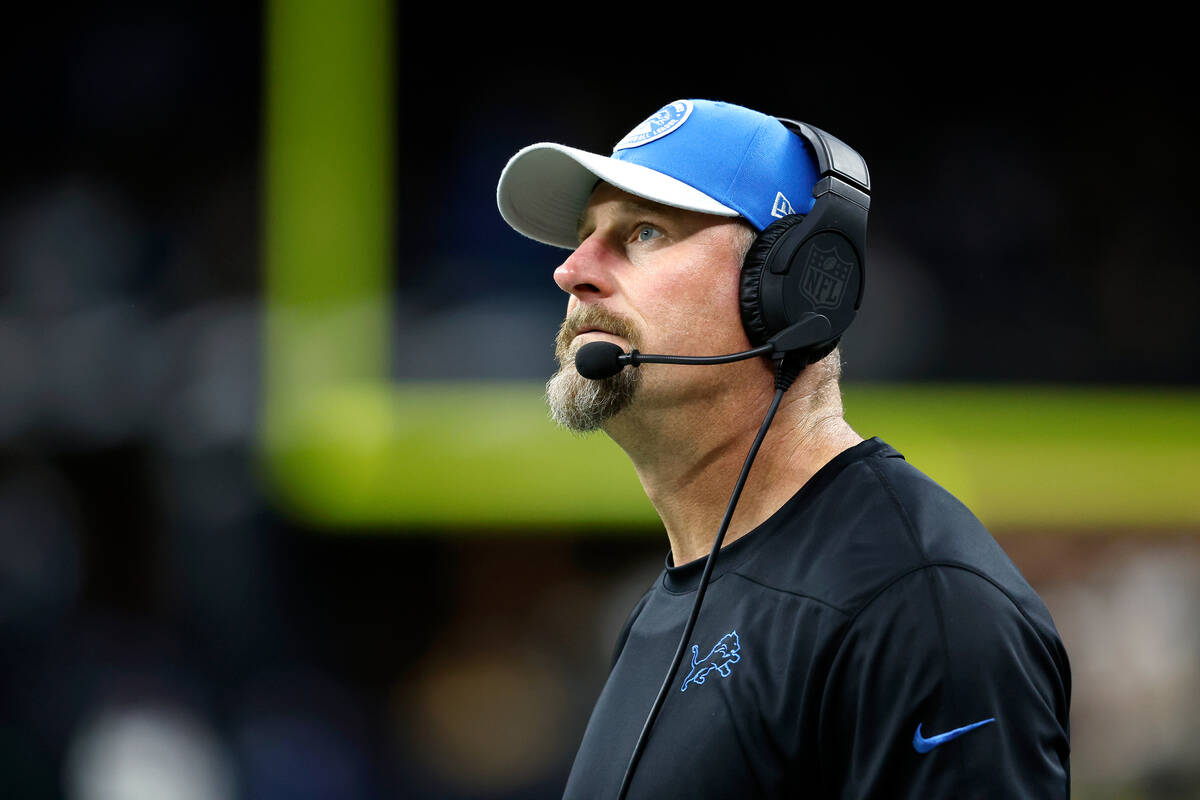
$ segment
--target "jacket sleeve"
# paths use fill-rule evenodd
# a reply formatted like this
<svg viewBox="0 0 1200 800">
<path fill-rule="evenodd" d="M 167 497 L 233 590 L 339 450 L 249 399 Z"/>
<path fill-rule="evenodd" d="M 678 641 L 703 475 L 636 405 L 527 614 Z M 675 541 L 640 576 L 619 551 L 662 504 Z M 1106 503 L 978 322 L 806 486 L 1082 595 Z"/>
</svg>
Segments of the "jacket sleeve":
<svg viewBox="0 0 1200 800">
<path fill-rule="evenodd" d="M 1066 654 L 1043 605 L 1024 606 L 987 578 L 963 566 L 941 565 L 920 567 L 895 581 L 853 618 L 834 655 L 821 701 L 819 744 L 826 796 L 844 798 L 1069 798 L 1069 758 L 1068 729 L 1070 677 Z"/>
</svg>

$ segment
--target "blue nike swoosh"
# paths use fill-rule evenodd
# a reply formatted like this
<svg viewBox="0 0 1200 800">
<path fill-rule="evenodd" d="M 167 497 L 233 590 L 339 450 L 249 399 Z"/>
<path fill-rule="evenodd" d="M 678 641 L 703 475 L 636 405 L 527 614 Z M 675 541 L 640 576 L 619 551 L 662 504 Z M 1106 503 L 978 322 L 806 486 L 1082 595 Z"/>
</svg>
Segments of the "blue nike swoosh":
<svg viewBox="0 0 1200 800">
<path fill-rule="evenodd" d="M 923 737 L 921 733 L 922 724 L 918 725 L 913 738 L 913 747 L 920 753 L 926 753 L 943 744 L 984 725 L 995 721 L 995 718 L 990 718 L 927 738 Z"/>
</svg>

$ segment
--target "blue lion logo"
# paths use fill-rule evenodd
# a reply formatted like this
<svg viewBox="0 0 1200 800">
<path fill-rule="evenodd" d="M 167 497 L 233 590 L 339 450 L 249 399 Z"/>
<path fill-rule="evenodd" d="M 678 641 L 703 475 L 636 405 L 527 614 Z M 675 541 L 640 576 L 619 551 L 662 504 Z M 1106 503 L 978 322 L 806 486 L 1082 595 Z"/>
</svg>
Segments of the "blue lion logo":
<svg viewBox="0 0 1200 800">
<path fill-rule="evenodd" d="M 720 639 L 712 649 L 703 659 L 699 659 L 699 649 L 697 645 L 692 645 L 692 667 L 680 690 L 685 692 L 689 683 L 703 684 L 711 671 L 715 670 L 723 677 L 728 677 L 731 673 L 730 665 L 740 661 L 740 641 L 736 631 L 732 631 Z"/>
</svg>

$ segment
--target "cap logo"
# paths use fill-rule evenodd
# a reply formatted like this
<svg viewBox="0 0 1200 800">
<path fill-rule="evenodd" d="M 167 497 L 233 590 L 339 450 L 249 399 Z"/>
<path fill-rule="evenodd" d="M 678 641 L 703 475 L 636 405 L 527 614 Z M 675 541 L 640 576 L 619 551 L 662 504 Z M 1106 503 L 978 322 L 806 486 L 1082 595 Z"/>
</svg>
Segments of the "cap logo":
<svg viewBox="0 0 1200 800">
<path fill-rule="evenodd" d="M 794 213 L 793 209 L 788 199 L 784 196 L 782 192 L 777 192 L 771 212 L 772 217 L 781 218 L 790 215 Z"/>
<path fill-rule="evenodd" d="M 682 100 L 668 104 L 634 128 L 619 142 L 613 147 L 613 152 L 643 145 L 663 137 L 676 130 L 687 120 L 693 109 L 692 101 Z"/>
</svg>

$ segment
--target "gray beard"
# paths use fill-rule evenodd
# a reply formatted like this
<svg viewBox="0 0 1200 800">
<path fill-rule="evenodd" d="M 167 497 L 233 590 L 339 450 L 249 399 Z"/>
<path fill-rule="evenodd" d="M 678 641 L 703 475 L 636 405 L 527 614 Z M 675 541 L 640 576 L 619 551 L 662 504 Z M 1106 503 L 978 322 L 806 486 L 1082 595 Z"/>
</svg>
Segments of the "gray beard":
<svg viewBox="0 0 1200 800">
<path fill-rule="evenodd" d="M 560 358 L 560 368 L 547 382 L 546 395 L 552 419 L 566 429 L 581 433 L 599 430 L 614 416 L 628 406 L 632 401 L 639 382 L 639 369 L 625 368 L 615 376 L 599 380 L 591 380 L 581 377 L 574 366 L 574 348 L 567 359 Z"/>
<path fill-rule="evenodd" d="M 593 327 L 611 332 L 628 340 L 631 346 L 637 347 L 640 339 L 632 324 L 621 316 L 594 306 L 580 306 L 567 315 L 560 327 L 555 343 L 555 355 L 560 367 L 546 384 L 546 395 L 551 417 L 560 425 L 572 431 L 581 433 L 599 430 L 613 417 L 631 403 L 639 382 L 639 370 L 626 368 L 611 377 L 599 380 L 585 379 L 577 372 L 574 361 L 578 349 L 583 345 L 573 346 L 574 331 Z"/>
</svg>

